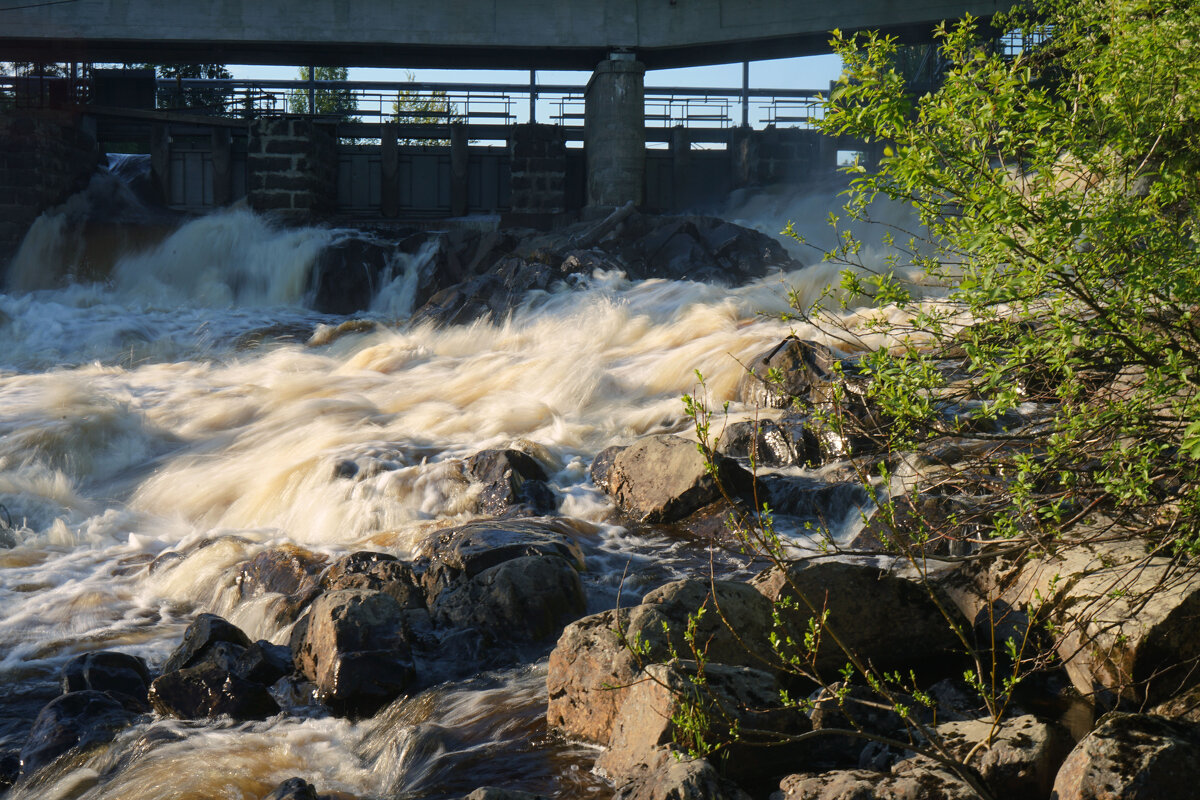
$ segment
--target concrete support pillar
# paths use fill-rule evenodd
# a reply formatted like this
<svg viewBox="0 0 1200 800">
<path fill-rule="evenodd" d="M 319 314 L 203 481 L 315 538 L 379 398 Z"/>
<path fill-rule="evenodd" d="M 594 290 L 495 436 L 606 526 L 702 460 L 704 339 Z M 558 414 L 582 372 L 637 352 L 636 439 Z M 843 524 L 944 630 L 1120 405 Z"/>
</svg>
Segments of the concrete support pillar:
<svg viewBox="0 0 1200 800">
<path fill-rule="evenodd" d="M 644 65 L 632 58 L 631 54 L 614 54 L 598 64 L 587 86 L 585 96 L 585 150 L 587 162 L 588 206 L 596 208 L 617 207 L 631 201 L 637 204 L 643 203 L 645 178 Z"/>
<path fill-rule="evenodd" d="M 731 130 L 729 149 L 732 162 L 732 188 L 737 189 L 744 188 L 758 183 L 759 175 L 759 161 L 758 142 L 753 129 L 746 127 L 739 127 Z"/>
<path fill-rule="evenodd" d="M 328 216 L 337 209 L 337 139 L 335 126 L 302 119 L 261 117 L 251 125 L 247 158 L 249 177 L 248 201 L 254 209 L 271 213 L 289 222 L 306 223 Z"/>
<path fill-rule="evenodd" d="M 450 184 L 451 216 L 457 217 L 466 216 L 468 208 L 468 142 L 465 124 L 458 122 L 450 124 L 451 167 L 450 172 Z"/>
<path fill-rule="evenodd" d="M 231 129 L 223 127 L 214 127 L 211 134 L 212 148 L 213 194 L 214 205 L 223 207 L 229 205 L 233 199 L 232 140 Z"/>
<path fill-rule="evenodd" d="M 399 166 L 398 127 L 396 123 L 384 123 L 381 127 L 381 215 L 386 218 L 395 218 L 399 216 L 400 209 L 399 188 Z"/>
<path fill-rule="evenodd" d="M 673 127 L 670 144 L 670 149 L 672 161 L 672 178 L 671 211 L 677 213 L 684 210 L 691 201 L 693 196 L 691 186 L 691 140 L 689 130 L 683 125 Z"/>
<path fill-rule="evenodd" d="M 151 173 L 154 184 L 159 189 L 164 203 L 169 203 L 171 198 L 170 189 L 170 139 L 168 123 L 155 123 L 151 128 L 150 151 Z"/>
<path fill-rule="evenodd" d="M 531 123 L 514 125 L 510 130 L 510 211 L 501 218 L 502 227 L 527 227 L 548 229 L 561 222 L 566 209 L 566 152 L 564 131 L 561 126 Z"/>
</svg>

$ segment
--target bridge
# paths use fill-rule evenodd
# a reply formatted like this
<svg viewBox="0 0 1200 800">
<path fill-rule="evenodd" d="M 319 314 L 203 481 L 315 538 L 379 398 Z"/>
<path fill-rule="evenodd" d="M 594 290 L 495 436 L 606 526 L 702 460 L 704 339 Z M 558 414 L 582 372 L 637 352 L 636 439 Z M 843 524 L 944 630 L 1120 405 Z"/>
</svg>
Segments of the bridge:
<svg viewBox="0 0 1200 800">
<path fill-rule="evenodd" d="M 198 0 L 165 4 L 158 0 L 16 0 L 0 4 L 0 57 L 11 61 L 290 64 L 395 67 L 472 67 L 538 69 L 589 69 L 613 52 L 629 52 L 650 69 L 827 53 L 829 30 L 875 29 L 927 42 L 934 24 L 968 14 L 986 18 L 1013 5 L 1013 0 L 847 0 L 835 3 L 787 0 L 453 0 Z"/>
</svg>

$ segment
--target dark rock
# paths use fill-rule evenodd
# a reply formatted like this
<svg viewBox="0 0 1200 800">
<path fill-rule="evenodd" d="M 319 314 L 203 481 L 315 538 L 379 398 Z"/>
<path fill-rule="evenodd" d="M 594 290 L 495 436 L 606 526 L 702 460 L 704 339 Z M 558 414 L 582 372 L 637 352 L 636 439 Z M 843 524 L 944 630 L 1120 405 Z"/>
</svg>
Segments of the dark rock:
<svg viewBox="0 0 1200 800">
<path fill-rule="evenodd" d="M 829 561 L 793 564 L 785 571 L 774 567 L 755 578 L 752 584 L 776 606 L 781 600 L 795 607 L 780 611 L 790 637 L 797 642 L 803 642 L 816 612 L 828 611 L 828 623 L 844 644 L 864 660 L 883 670 L 956 671 L 953 656 L 961 651 L 961 644 L 929 592 L 935 589 L 867 565 Z M 815 659 L 818 672 L 828 680 L 835 680 L 846 659 L 846 654 L 836 647 L 829 636 L 823 636 Z M 960 627 L 967 623 L 947 599 L 940 604 Z"/>
<path fill-rule="evenodd" d="M 747 420 L 729 424 L 722 432 L 716 446 L 717 451 L 729 457 L 749 460 L 757 467 L 774 468 L 792 466 L 815 466 L 821 462 L 821 452 L 818 438 L 809 429 L 807 416 L 789 414 L 777 419 Z"/>
<path fill-rule="evenodd" d="M 542 466 L 531 456 L 521 451 L 509 449 L 505 450 L 484 450 L 473 455 L 466 461 L 466 471 L 470 478 L 482 485 L 479 498 L 480 508 L 484 513 L 499 515 L 519 506 L 533 514 L 553 512 L 557 506 L 552 492 L 546 482 L 548 478 Z"/>
<path fill-rule="evenodd" d="M 186 629 L 182 642 L 170 655 L 162 667 L 163 674 L 173 672 L 198 663 L 203 660 L 208 649 L 221 642 L 228 642 L 244 648 L 250 645 L 250 640 L 240 629 L 217 615 L 202 612 Z"/>
<path fill-rule="evenodd" d="M 719 488 L 695 442 L 672 435 L 658 435 L 642 439 L 617 453 L 607 474 L 607 489 L 620 509 L 639 522 L 660 523 L 678 520 L 721 497 Z M 749 487 L 750 476 L 731 459 L 716 455 L 717 471 L 722 483 L 731 494 L 739 494 Z"/>
<path fill-rule="evenodd" d="M 239 656 L 233 666 L 233 672 L 238 676 L 248 681 L 262 685 L 269 686 L 292 672 L 293 662 L 290 648 L 285 645 L 276 645 L 264 640 L 258 640 L 245 649 Z"/>
<path fill-rule="evenodd" d="M 380 591 L 390 595 L 405 609 L 425 608 L 424 592 L 419 577 L 410 565 L 389 554 L 366 551 L 359 551 L 339 559 L 331 565 L 321 579 L 321 587 L 328 592 L 346 589 L 366 589 Z"/>
<path fill-rule="evenodd" d="M 20 775 L 21 763 L 19 753 L 14 751 L 0 753 L 0 792 L 4 792 L 14 784 Z"/>
<path fill-rule="evenodd" d="M 149 695 L 151 704 L 158 713 L 183 719 L 200 719 L 227 715 L 236 720 L 264 719 L 279 713 L 279 707 L 264 686 L 241 678 L 216 663 L 206 661 L 197 665 L 163 674 L 151 684 Z"/>
<path fill-rule="evenodd" d="M 586 607 L 586 600 L 578 573 L 571 562 L 557 555 L 532 555 L 507 560 L 470 577 L 467 581 L 440 593 L 430 608 L 434 621 L 442 626 L 471 627 L 487 634 L 489 640 L 507 642 L 533 642 L 558 634 L 566 624 L 582 615 Z"/>
<path fill-rule="evenodd" d="M 803 406 L 811 406 L 811 393 L 814 388 L 829 381 L 838 358 L 830 347 L 815 342 L 789 337 L 770 350 L 756 357 L 740 380 L 736 393 L 737 400 L 750 406 L 764 408 L 788 408 L 798 403 Z"/>
<path fill-rule="evenodd" d="M 405 691 L 414 682 L 415 672 L 404 619 L 404 610 L 394 598 L 380 591 L 345 589 L 325 593 L 318 598 L 293 630 L 291 644 L 295 667 L 316 686 L 319 699 L 337 713 L 355 717 L 369 715 Z"/>
<path fill-rule="evenodd" d="M 611 446 L 601 451 L 592 462 L 589 472 L 594 484 L 599 488 L 607 493 L 611 493 L 609 478 L 616 456 L 626 447 L 622 446 Z"/>
<path fill-rule="evenodd" d="M 817 520 L 827 528 L 836 528 L 853 514 L 860 514 L 862 509 L 872 505 L 868 493 L 860 483 L 852 482 L 831 483 L 807 477 L 789 475 L 770 474 L 757 477 L 758 503 L 767 502 L 775 513 Z"/>
<path fill-rule="evenodd" d="M 287 544 L 261 552 L 242 566 L 235 580 L 241 601 L 268 593 L 278 593 L 286 598 L 286 614 L 293 616 L 315 596 L 320 572 L 327 562 L 327 557 L 295 545 Z"/>
<path fill-rule="evenodd" d="M 117 732 L 131 724 L 139 716 L 113 696 L 94 690 L 83 690 L 62 695 L 49 703 L 39 713 L 27 740 L 20 753 L 21 771 L 23 775 L 31 774 L 73 748 L 84 748 L 110 741 Z"/>
<path fill-rule="evenodd" d="M 558 520 L 498 520 L 472 522 L 445 531 L 426 545 L 420 565 L 424 567 L 423 584 L 431 607 L 441 592 L 456 583 L 470 579 L 508 560 L 529 556 L 555 556 L 564 559 L 579 571 L 584 568 L 583 552 L 573 538 L 578 532 Z"/>
<path fill-rule="evenodd" d="M 395 246 L 380 241 L 358 238 L 346 238 L 323 249 L 313 266 L 313 282 L 315 286 L 313 309 L 321 313 L 344 315 L 368 308 L 372 299 L 381 287 L 391 258 L 395 256 Z"/>
<path fill-rule="evenodd" d="M 63 692 L 68 693 L 89 690 L 120 693 L 145 703 L 151 679 L 149 670 L 141 658 L 123 653 L 108 651 L 98 651 L 79 655 L 71 659 L 62 669 Z"/>
<path fill-rule="evenodd" d="M 1141 714 L 1113 714 L 1104 719 L 1099 726 L 1079 742 L 1058 771 L 1053 787 L 1055 800 L 1098 800 L 1102 798 L 1123 798 L 1129 800 L 1189 800 L 1196 796 L 1200 778 L 1200 725 Z"/>
<path fill-rule="evenodd" d="M 299 777 L 293 777 L 284 781 L 268 795 L 262 800 L 319 800 L 315 787 Z"/>
</svg>

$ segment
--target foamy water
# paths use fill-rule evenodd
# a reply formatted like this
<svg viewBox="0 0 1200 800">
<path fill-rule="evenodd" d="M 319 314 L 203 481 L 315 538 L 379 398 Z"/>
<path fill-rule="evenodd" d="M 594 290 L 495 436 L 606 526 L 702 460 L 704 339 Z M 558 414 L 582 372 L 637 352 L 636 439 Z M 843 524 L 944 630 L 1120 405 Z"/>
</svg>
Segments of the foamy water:
<svg viewBox="0 0 1200 800">
<path fill-rule="evenodd" d="M 40 221 L 20 259 L 17 285 L 29 290 L 0 297 L 0 494 L 17 546 L 0 554 L 0 682 L 49 699 L 60 664 L 76 653 L 113 648 L 161 662 L 198 611 L 220 612 L 257 637 L 286 642 L 288 631 L 269 597 L 239 604 L 232 583 L 238 567 L 266 547 L 291 542 L 332 556 L 357 549 L 383 549 L 408 557 L 433 531 L 473 518 L 475 497 L 457 461 L 489 447 L 522 447 L 543 460 L 566 515 L 588 526 L 586 585 L 593 610 L 612 605 L 622 570 L 647 568 L 660 581 L 685 572 L 702 556 L 693 545 L 633 535 L 612 523 L 612 507 L 586 473 L 599 450 L 657 432 L 688 432 L 680 395 L 697 392 L 698 369 L 714 407 L 731 397 L 745 363 L 787 334 L 817 335 L 780 319 L 788 287 L 814 297 L 837 273 L 821 266 L 736 289 L 669 281 L 628 282 L 621 274 L 599 273 L 568 287 L 533 295 L 507 319 L 446 328 L 402 324 L 412 305 L 414 265 L 399 264 L 368 315 L 384 325 L 307 344 L 308 334 L 341 322 L 304 309 L 309 267 L 320 250 L 343 233 L 320 229 L 278 231 L 246 211 L 230 211 L 189 223 L 154 246 L 119 261 L 106 285 L 67 283 L 75 247 L 38 238 L 64 234 L 66 222 Z M 110 747 L 46 771 L 34 785 L 18 785 L 13 798 L 259 798 L 288 776 L 301 775 L 319 787 L 370 796 L 463 793 L 486 782 L 574 796 L 602 790 L 584 750 L 546 740 L 539 726 L 545 703 L 543 666 L 536 663 L 438 688 L 357 724 L 328 718 L 284 718 L 240 725 L 159 721 L 127 731 Z M 337 477 L 334 465 L 347 458 L 386 465 L 351 480 Z M 22 724 L 0 725 L 0 750 L 20 748 Z M 253 335 L 263 331 L 305 332 L 289 342 Z M 150 572 L 145 564 L 169 550 L 183 554 Z"/>
</svg>

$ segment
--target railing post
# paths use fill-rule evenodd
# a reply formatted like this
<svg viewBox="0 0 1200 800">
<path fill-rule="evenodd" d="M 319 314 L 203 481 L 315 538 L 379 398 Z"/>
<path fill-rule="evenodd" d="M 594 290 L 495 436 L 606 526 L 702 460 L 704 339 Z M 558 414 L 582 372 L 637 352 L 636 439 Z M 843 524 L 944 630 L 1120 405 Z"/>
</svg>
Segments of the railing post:
<svg viewBox="0 0 1200 800">
<path fill-rule="evenodd" d="M 398 125 L 392 121 L 381 126 L 381 215 L 386 218 L 394 218 L 399 216 Z"/>
</svg>

